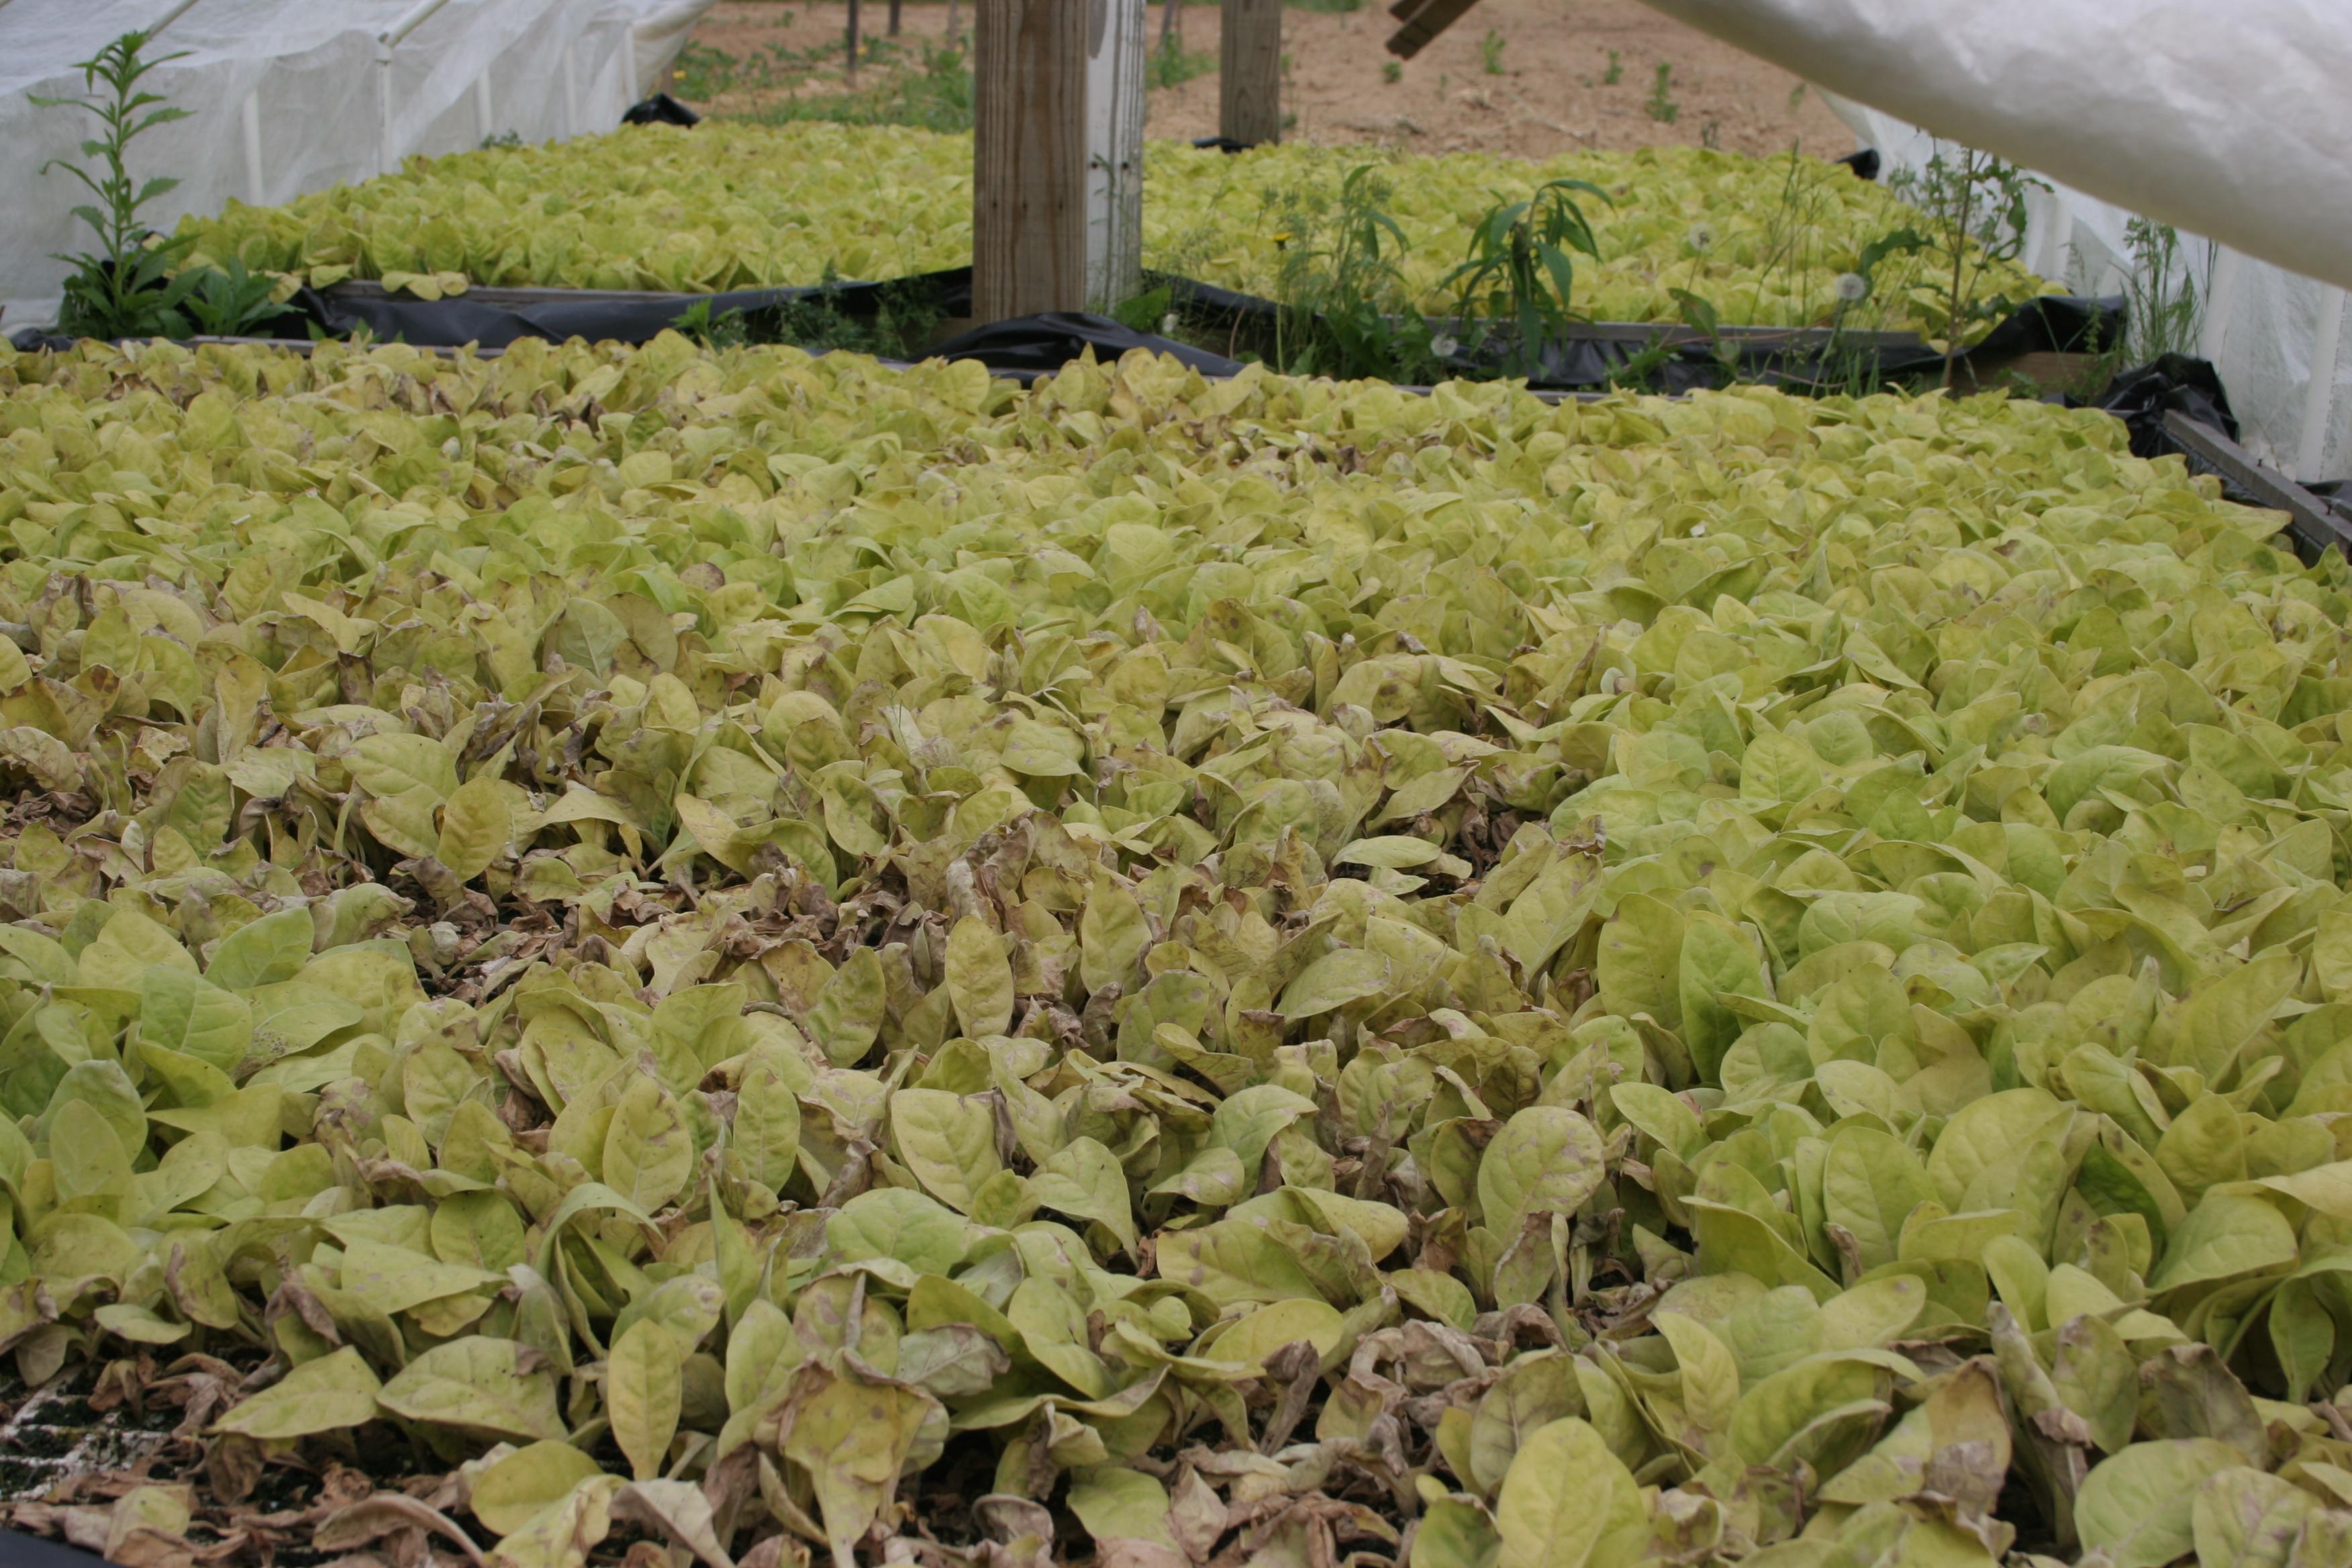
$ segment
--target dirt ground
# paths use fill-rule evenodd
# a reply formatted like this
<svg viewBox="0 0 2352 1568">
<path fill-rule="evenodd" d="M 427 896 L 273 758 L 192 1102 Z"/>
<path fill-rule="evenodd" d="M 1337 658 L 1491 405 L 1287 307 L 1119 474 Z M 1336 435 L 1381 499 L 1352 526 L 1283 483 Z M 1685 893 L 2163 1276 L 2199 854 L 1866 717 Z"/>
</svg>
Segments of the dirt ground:
<svg viewBox="0 0 2352 1568">
<path fill-rule="evenodd" d="M 1378 142 L 1426 152 L 1476 150 L 1535 157 L 1572 150 L 1709 143 L 1744 153 L 1770 153 L 1796 143 L 1829 157 L 1852 151 L 1852 134 L 1796 77 L 1675 22 L 1635 0 L 1486 0 L 1387 80 L 1385 42 L 1395 24 L 1379 0 L 1350 13 L 1290 8 L 1285 16 L 1291 137 L 1323 143 Z M 725 0 L 697 25 L 692 42 L 739 59 L 775 62 L 733 68 L 731 81 L 702 100 L 723 112 L 743 112 L 788 91 L 838 91 L 846 5 L 775 0 Z M 1218 79 L 1213 71 L 1150 94 L 1147 132 L 1156 137 L 1194 137 L 1217 132 Z M 1180 12 L 1184 49 L 1215 58 L 1219 8 L 1195 2 Z M 908 40 L 943 40 L 950 7 L 940 0 L 903 5 L 902 31 Z M 887 0 L 866 0 L 860 14 L 867 35 L 884 31 Z M 1151 0 L 1152 42 L 1159 40 L 1164 0 Z M 1664 99 L 1654 100 L 1660 65 L 1671 70 Z M 960 5 L 961 26 L 969 28 L 974 6 Z M 1489 36 L 1499 73 L 1486 70 Z M 863 71 L 867 85 L 887 65 Z"/>
</svg>

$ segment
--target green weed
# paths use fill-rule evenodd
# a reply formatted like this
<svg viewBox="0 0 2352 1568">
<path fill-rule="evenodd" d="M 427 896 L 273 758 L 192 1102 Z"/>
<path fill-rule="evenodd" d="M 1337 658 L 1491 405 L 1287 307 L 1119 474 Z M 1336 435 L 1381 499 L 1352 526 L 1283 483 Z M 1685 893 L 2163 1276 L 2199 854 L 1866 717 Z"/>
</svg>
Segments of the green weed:
<svg viewBox="0 0 2352 1568">
<path fill-rule="evenodd" d="M 1652 92 L 1644 104 L 1644 110 L 1653 121 L 1660 123 L 1672 124 L 1679 118 L 1679 106 L 1671 95 L 1672 66 L 1662 61 L 1656 67 Z"/>
<path fill-rule="evenodd" d="M 1171 88 L 1219 69 L 1217 57 L 1208 52 L 1184 49 L 1179 41 L 1170 37 L 1150 52 L 1147 61 L 1146 79 L 1149 87 L 1154 89 Z"/>
<path fill-rule="evenodd" d="M 276 313 L 270 279 L 248 276 L 241 262 L 232 260 L 231 269 L 179 267 L 195 242 L 194 237 L 152 238 L 142 209 L 178 186 L 178 180 L 161 175 L 136 182 L 130 170 L 130 145 L 147 132 L 192 115 L 138 85 L 153 69 L 183 54 L 150 58 L 143 54 L 151 35 L 136 30 L 121 35 L 79 66 L 88 97 L 27 96 L 39 108 L 78 108 L 98 118 L 100 134 L 80 143 L 83 154 L 99 162 L 95 170 L 66 159 L 51 160 L 40 172 L 60 167 L 89 190 L 97 202 L 75 205 L 72 214 L 96 234 L 97 250 L 57 258 L 73 268 L 64 285 L 57 325 L 71 335 L 104 338 L 240 334 Z"/>
</svg>

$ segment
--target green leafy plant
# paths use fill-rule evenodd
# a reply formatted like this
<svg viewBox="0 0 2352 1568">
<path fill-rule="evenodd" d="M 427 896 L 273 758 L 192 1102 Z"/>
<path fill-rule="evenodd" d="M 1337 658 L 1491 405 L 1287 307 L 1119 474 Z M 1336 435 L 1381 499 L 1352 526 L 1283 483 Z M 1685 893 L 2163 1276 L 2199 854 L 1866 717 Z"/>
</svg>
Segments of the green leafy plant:
<svg viewBox="0 0 2352 1568">
<path fill-rule="evenodd" d="M 745 62 L 730 51 L 689 39 L 675 58 L 671 72 L 671 89 L 681 99 L 699 101 L 708 100 L 734 87 Z"/>
<path fill-rule="evenodd" d="M 1259 371 L 1217 383 L 1140 356 L 1014 386 L 973 365 L 698 346 L 669 333 L 643 347 L 524 341 L 500 358 L 320 347 L 0 354 L 0 1330 L 12 1338 L 6 1526 L 227 1568 L 358 1548 L 523 1568 L 653 1563 L 960 1564 L 1312 1563 L 1444 1568 L 2342 1568 L 2352 1258 L 2352 871 L 2344 860 L 2352 572 L 2176 462 L 2137 462 L 2109 416 L 1999 396 L 1799 398 L 1769 388 L 1550 403 L 1509 386 L 1334 386 Z"/>
<path fill-rule="evenodd" d="M 902 357 L 919 351 L 934 336 L 942 319 L 931 295 L 913 287 L 890 285 L 880 289 L 872 314 L 852 313 L 843 308 L 835 279 L 829 275 L 817 293 L 777 308 L 772 339 L 814 352 L 844 352 Z"/>
<path fill-rule="evenodd" d="M 1293 373 L 1419 383 L 1433 373 L 1437 363 L 1431 328 L 1416 309 L 1402 264 L 1409 247 L 1402 228 L 1388 211 L 1393 191 L 1376 164 L 1351 168 L 1328 211 L 1297 200 L 1278 205 L 1268 216 L 1282 235 L 1274 363 Z"/>
<path fill-rule="evenodd" d="M 1392 59 L 1381 62 L 1381 79 L 1384 83 L 1393 85 L 1402 81 L 1403 68 L 1402 62 Z"/>
<path fill-rule="evenodd" d="M 1656 66 L 1652 92 L 1644 103 L 1644 111 L 1653 121 L 1671 125 L 1678 119 L 1680 109 L 1672 95 L 1672 66 L 1666 62 L 1661 62 Z"/>
<path fill-rule="evenodd" d="M 1607 64 L 1601 79 L 1601 86 L 1616 86 L 1623 77 L 1623 68 L 1619 49 L 1610 48 L 1607 52 Z"/>
<path fill-rule="evenodd" d="M 2021 255 L 2026 236 L 2028 192 L 2046 184 L 2015 165 L 1971 147 L 1948 150 L 1939 142 L 1923 167 L 1899 169 L 1888 179 L 1889 187 L 1921 211 L 1942 267 L 1943 335 L 1947 342 L 1943 384 L 1949 386 L 1967 336 L 1976 325 L 2000 318 L 2014 308 L 2019 300 L 1994 279 L 1998 268 Z"/>
<path fill-rule="evenodd" d="M 1675 355 L 1673 346 L 1665 331 L 1658 331 L 1651 333 L 1640 348 L 1609 371 L 1605 383 L 1611 389 L 1639 392 L 1657 389 L 1659 374 Z"/>
<path fill-rule="evenodd" d="M 182 335 L 185 325 L 177 307 L 196 280 L 176 281 L 169 274 L 188 247 L 174 240 L 152 245 L 140 209 L 177 187 L 177 179 L 160 175 L 136 183 L 128 165 L 132 141 L 158 126 L 186 119 L 190 112 L 138 86 L 152 70 L 182 54 L 149 58 L 144 54 L 148 35 L 136 31 L 121 36 L 79 65 L 88 97 L 29 97 L 38 107 L 82 109 L 99 120 L 101 133 L 80 143 L 82 155 L 99 161 L 96 170 L 62 159 L 43 164 L 42 174 L 62 168 L 98 199 L 74 207 L 74 216 L 97 236 L 97 251 L 61 258 L 75 268 L 65 287 L 58 324 L 67 332 L 99 337 Z"/>
<path fill-rule="evenodd" d="M 744 313 L 737 310 L 713 311 L 713 303 L 709 298 L 695 301 L 673 321 L 672 328 L 705 347 L 713 349 L 741 346 L 751 341 Z"/>
<path fill-rule="evenodd" d="M 248 266 L 323 286 L 348 278 L 458 273 L 481 285 L 643 289 L 690 294 L 820 282 L 828 265 L 843 277 L 888 279 L 969 263 L 971 146 L 962 135 L 894 125 L 843 125 L 811 118 L 839 106 L 808 99 L 787 125 L 716 118 L 691 131 L 654 125 L 552 145 L 465 152 L 413 163 L 398 174 L 311 193 L 277 207 L 242 206 L 182 220 L 199 263 L 242 256 Z M 1620 195 L 1617 207 L 1591 208 L 1603 261 L 1578 273 L 1584 310 L 1598 321 L 1652 321 L 1674 315 L 1669 285 L 1700 288 L 1741 325 L 1825 325 L 1834 309 L 1829 285 L 1869 239 L 1918 218 L 1895 195 L 1836 165 L 1790 152 L 1761 158 L 1676 146 L 1499 162 L 1476 154 L 1381 153 L 1292 142 L 1234 157 L 1171 142 L 1151 142 L 1144 220 L 1147 266 L 1272 299 L 1284 262 L 1270 237 L 1279 226 L 1233 221 L 1288 195 L 1328 211 L 1350 169 L 1378 156 L 1396 221 L 1412 243 L 1397 259 L 1424 314 L 1452 309 L 1441 288 L 1497 193 L 1519 198 L 1552 176 L 1583 179 Z M 1933 296 L 1892 279 L 1873 308 L 1882 329 L 1935 331 L 1942 320 Z M 2042 287 L 2013 258 L 1991 263 L 1984 287 L 2022 298 Z M 1703 223 L 1723 237 L 1694 282 L 1685 235 Z M 1204 230 L 1217 230 L 1216 244 L 1190 245 Z"/>
<path fill-rule="evenodd" d="M 942 132 L 970 132 L 974 120 L 973 77 L 963 50 L 918 40 L 914 68 L 893 69 L 877 85 L 854 91 L 798 96 L 760 106 L 750 117 L 761 123 L 780 125 L 798 121 L 831 121 L 854 125 L 906 126 Z M 902 45 L 887 45 L 895 55 L 904 53 Z"/>
<path fill-rule="evenodd" d="M 2168 353 L 2196 354 L 2201 335 L 2204 306 L 2196 277 L 2183 254 L 2178 231 L 2172 226 L 2136 216 L 2126 224 L 2126 246 L 2132 264 L 2125 272 L 2127 331 L 2124 352 L 2135 363 L 2145 363 Z"/>
<path fill-rule="evenodd" d="M 1160 282 L 1116 304 L 1111 312 L 1114 319 L 1139 332 L 1161 334 L 1168 325 L 1173 301 L 1171 285 Z"/>
<path fill-rule="evenodd" d="M 79 66 L 89 95 L 73 99 L 28 95 L 41 108 L 79 108 L 98 119 L 101 133 L 80 143 L 81 153 L 98 163 L 95 169 L 60 158 L 43 165 L 42 173 L 63 168 L 98 198 L 72 210 L 98 238 L 96 251 L 58 257 L 74 268 L 64 287 L 58 315 L 58 330 L 73 335 L 107 338 L 187 337 L 193 326 L 209 333 L 234 335 L 276 313 L 269 279 L 249 278 L 241 263 L 231 260 L 232 271 L 181 266 L 194 244 L 194 237 L 153 238 L 141 210 L 178 186 L 177 179 L 161 175 L 135 181 L 129 165 L 132 142 L 155 127 L 189 118 L 190 112 L 138 86 L 150 72 L 185 52 L 150 58 L 144 53 L 150 35 L 135 31 L 120 36 Z"/>
<path fill-rule="evenodd" d="M 1185 49 L 1178 40 L 1170 37 L 1150 52 L 1147 60 L 1146 79 L 1149 87 L 1155 89 L 1172 88 L 1218 69 L 1217 57 L 1206 51 Z"/>
<path fill-rule="evenodd" d="M 192 268 L 179 276 L 193 279 L 193 285 L 181 299 L 180 309 L 198 333 L 215 336 L 239 336 L 280 310 L 274 297 L 278 282 L 268 276 L 249 273 L 239 258 L 230 258 L 223 268 Z"/>
<path fill-rule="evenodd" d="M 1507 45 L 1506 38 L 1498 30 L 1489 29 L 1481 39 L 1479 47 L 1484 75 L 1497 76 L 1504 74 L 1504 58 Z"/>
<path fill-rule="evenodd" d="M 1577 197 L 1580 193 L 1610 203 L 1608 194 L 1588 181 L 1558 179 L 1546 182 L 1527 200 L 1497 203 L 1473 229 L 1467 258 L 1444 279 L 1441 287 L 1455 293 L 1461 317 L 1474 322 L 1482 342 L 1491 341 L 1496 325 L 1513 330 L 1505 362 L 1525 374 L 1538 365 L 1545 340 L 1567 330 L 1579 318 L 1573 308 L 1574 252 L 1599 260 L 1598 242 Z"/>
</svg>

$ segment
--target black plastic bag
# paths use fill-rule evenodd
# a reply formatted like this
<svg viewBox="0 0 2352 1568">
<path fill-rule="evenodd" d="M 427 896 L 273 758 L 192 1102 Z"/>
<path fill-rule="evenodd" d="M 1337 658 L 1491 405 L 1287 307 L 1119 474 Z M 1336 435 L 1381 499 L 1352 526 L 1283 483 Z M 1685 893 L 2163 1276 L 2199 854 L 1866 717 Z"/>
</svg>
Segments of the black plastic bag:
<svg viewBox="0 0 2352 1568">
<path fill-rule="evenodd" d="M 629 107 L 622 117 L 624 125 L 666 124 L 688 128 L 700 122 L 701 115 L 667 92 L 657 92 L 652 96 Z"/>
<path fill-rule="evenodd" d="M 2129 430 L 2130 448 L 2137 457 L 2152 458 L 2179 450 L 2165 428 L 2165 415 L 2178 411 L 2237 440 L 2240 430 L 2214 367 L 2208 361 L 2178 354 L 2166 354 L 2147 365 L 2118 373 L 2096 405 L 2124 421 Z"/>
</svg>

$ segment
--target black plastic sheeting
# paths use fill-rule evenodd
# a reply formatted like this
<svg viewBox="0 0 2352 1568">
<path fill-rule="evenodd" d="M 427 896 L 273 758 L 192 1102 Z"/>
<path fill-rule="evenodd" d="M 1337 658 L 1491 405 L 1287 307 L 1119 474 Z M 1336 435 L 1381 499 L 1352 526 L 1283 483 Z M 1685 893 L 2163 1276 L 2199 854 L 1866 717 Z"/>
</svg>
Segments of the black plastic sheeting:
<svg viewBox="0 0 2352 1568">
<path fill-rule="evenodd" d="M 2146 459 L 2180 450 L 2165 429 L 2165 415 L 2178 411 L 2237 440 L 2241 431 L 2213 366 L 2208 361 L 2168 353 L 2148 364 L 2118 373 L 2095 405 L 2121 419 L 2128 428 L 2131 451 Z"/>
<path fill-rule="evenodd" d="M 377 340 L 428 347 L 502 348 L 524 338 L 646 342 L 706 300 L 712 319 L 739 312 L 752 341 L 791 341 L 794 310 L 816 306 L 848 321 L 873 321 L 887 310 L 959 319 L 971 314 L 971 269 L 963 267 L 883 283 L 850 283 L 694 295 L 583 293 L 576 300 L 529 290 L 518 300 L 494 289 L 430 302 L 367 289 L 302 289 L 263 331 L 283 338 L 348 337 L 363 331 Z M 1721 385 L 1734 378 L 1802 390 L 1845 385 L 1859 358 L 1881 380 L 1937 374 L 1944 356 L 1916 337 L 1894 333 L 1837 342 L 1821 331 L 1759 332 L 1698 340 L 1673 323 L 1646 326 L 1606 325 L 1545 343 L 1528 384 L 1538 391 L 1570 392 L 1603 390 L 1632 362 L 1661 342 L 1667 346 L 1648 384 L 1671 395 Z M 1091 345 L 1099 358 L 1139 345 L 1171 354 L 1207 374 L 1233 374 L 1245 353 L 1265 355 L 1274 344 L 1280 308 L 1268 300 L 1188 279 L 1168 278 L 1171 306 L 1196 335 L 1222 341 L 1235 353 L 1226 355 L 1126 328 L 1103 317 L 1065 312 L 993 323 L 924 350 L 925 355 L 976 359 L 998 374 L 1033 376 L 1055 371 Z M 1965 362 L 1994 362 L 2036 351 L 2090 352 L 2122 331 L 2123 300 L 2042 297 L 2022 307 L 1960 358 Z M 1500 339 L 1470 340 L 1439 360 L 1447 374 L 1490 379 L 1501 374 L 1507 351 Z M 69 347 L 71 339 L 29 328 L 12 340 L 22 350 Z"/>
<path fill-rule="evenodd" d="M 1055 374 L 1091 348 L 1098 360 L 1108 362 L 1137 347 L 1171 356 L 1208 376 L 1229 376 L 1242 370 L 1243 363 L 1173 340 L 1136 331 L 1110 318 L 1088 313 L 1055 312 L 1020 318 L 981 327 L 928 349 L 927 357 L 980 361 L 995 374 L 1030 377 Z"/>
<path fill-rule="evenodd" d="M 971 269 L 967 267 L 882 283 L 850 283 L 732 291 L 712 295 L 614 295 L 584 293 L 579 300 L 537 299 L 513 304 L 464 295 L 434 302 L 369 292 L 303 290 L 295 306 L 330 336 L 346 336 L 363 327 L 380 340 L 437 347 L 503 347 L 523 338 L 646 342 L 707 300 L 711 320 L 738 311 L 755 341 L 779 338 L 791 308 L 822 305 L 850 320 L 871 320 L 889 310 L 915 306 L 946 318 L 971 315 Z"/>
<path fill-rule="evenodd" d="M 1840 342 L 1822 331 L 1738 331 L 1716 341 L 1697 338 L 1675 322 L 1642 326 L 1600 323 L 1584 331 L 1545 343 L 1528 382 L 1536 390 L 1570 392 L 1602 389 L 1630 363 L 1663 342 L 1668 354 L 1650 377 L 1654 388 L 1672 394 L 1723 385 L 1729 378 L 1804 389 L 1843 385 L 1858 354 L 1885 380 L 1941 372 L 1945 355 L 1913 334 L 1857 334 Z M 2126 321 L 2126 299 L 2042 296 L 2021 305 L 1959 358 L 1962 363 L 1990 363 L 2036 352 L 2093 353 L 2121 339 Z M 1175 310 L 1200 336 L 1223 337 L 1230 347 L 1265 354 L 1273 345 L 1282 307 L 1265 299 L 1180 278 L 1162 278 Z M 1500 340 L 1478 341 L 1462 332 L 1463 343 L 1439 362 L 1449 374 L 1488 378 L 1497 375 L 1508 350 Z"/>
<path fill-rule="evenodd" d="M 701 115 L 667 92 L 658 92 L 629 107 L 623 114 L 623 124 L 629 125 L 665 124 L 688 128 L 700 122 Z"/>
<path fill-rule="evenodd" d="M 65 1543 L 0 1528 L 0 1564 L 7 1568 L 101 1568 L 105 1561 L 101 1556 Z"/>
</svg>

